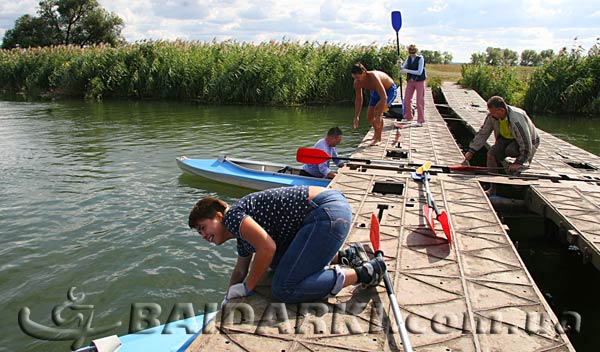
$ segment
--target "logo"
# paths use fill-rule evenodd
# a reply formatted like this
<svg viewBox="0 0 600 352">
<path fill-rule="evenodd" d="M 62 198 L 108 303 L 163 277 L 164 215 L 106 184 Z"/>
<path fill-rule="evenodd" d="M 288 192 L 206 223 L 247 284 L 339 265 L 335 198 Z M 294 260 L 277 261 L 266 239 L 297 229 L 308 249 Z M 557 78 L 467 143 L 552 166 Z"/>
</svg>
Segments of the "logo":
<svg viewBox="0 0 600 352">
<path fill-rule="evenodd" d="M 35 338 L 48 341 L 73 341 L 71 348 L 74 350 L 82 347 L 86 338 L 106 333 L 122 325 L 121 320 L 109 326 L 92 327 L 94 312 L 94 306 L 81 304 L 85 298 L 85 293 L 75 296 L 75 291 L 76 287 L 71 287 L 67 293 L 67 301 L 55 307 L 52 311 L 52 320 L 56 327 L 42 325 L 30 319 L 31 311 L 27 306 L 19 310 L 18 320 L 20 328 L 28 335 Z"/>
</svg>

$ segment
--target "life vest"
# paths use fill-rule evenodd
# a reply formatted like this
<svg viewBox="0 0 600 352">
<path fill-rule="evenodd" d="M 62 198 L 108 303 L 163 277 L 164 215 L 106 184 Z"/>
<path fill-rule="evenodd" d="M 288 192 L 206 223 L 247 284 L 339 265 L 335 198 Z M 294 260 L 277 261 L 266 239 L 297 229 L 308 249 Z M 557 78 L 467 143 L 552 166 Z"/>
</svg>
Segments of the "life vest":
<svg viewBox="0 0 600 352">
<path fill-rule="evenodd" d="M 418 55 L 413 59 L 410 57 L 408 57 L 407 62 L 406 68 L 410 70 L 418 70 L 419 64 L 419 60 L 424 60 L 423 56 Z M 421 75 L 416 75 L 408 73 L 407 75 L 407 79 L 409 80 L 422 81 L 426 80 L 427 76 L 426 75 L 425 61 L 423 61 L 423 69 Z"/>
</svg>

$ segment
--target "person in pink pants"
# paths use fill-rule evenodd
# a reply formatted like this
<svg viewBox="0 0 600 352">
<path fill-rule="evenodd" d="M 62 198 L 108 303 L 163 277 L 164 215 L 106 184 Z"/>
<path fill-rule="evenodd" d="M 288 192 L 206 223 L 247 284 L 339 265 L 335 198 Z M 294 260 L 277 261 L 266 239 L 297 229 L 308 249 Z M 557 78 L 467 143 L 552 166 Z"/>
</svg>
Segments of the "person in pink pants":
<svg viewBox="0 0 600 352">
<path fill-rule="evenodd" d="M 412 104 L 412 98 L 416 90 L 416 95 L 417 115 L 418 117 L 416 126 L 419 127 L 425 122 L 424 109 L 424 99 L 426 75 L 425 61 L 423 56 L 417 54 L 418 48 L 412 43 L 408 48 L 409 56 L 401 67 L 400 71 L 402 74 L 407 73 L 407 82 L 404 100 L 404 119 L 407 121 L 413 121 Z"/>
</svg>

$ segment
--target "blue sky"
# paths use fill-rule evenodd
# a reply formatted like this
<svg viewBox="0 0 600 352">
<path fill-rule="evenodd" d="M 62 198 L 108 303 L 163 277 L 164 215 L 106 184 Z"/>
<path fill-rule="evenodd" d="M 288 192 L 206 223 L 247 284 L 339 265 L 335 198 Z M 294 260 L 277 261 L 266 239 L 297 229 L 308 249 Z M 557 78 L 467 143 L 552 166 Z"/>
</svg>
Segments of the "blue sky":
<svg viewBox="0 0 600 352">
<path fill-rule="evenodd" d="M 403 25 L 399 33 L 400 43 L 404 45 L 415 43 L 420 49 L 449 51 L 457 62 L 468 62 L 472 53 L 485 51 L 488 46 L 507 48 L 520 52 L 525 49 L 544 50 L 580 45 L 587 49 L 592 46 L 600 35 L 600 3 L 596 1 L 527 0 L 487 1 L 426 1 L 284 0 L 248 1 L 244 0 L 98 0 L 102 6 L 125 20 L 124 37 L 130 41 L 145 39 L 186 39 L 207 41 L 233 39 L 252 42 L 287 39 L 356 44 L 378 44 L 395 43 L 395 34 L 390 22 L 390 11 L 401 10 Z M 34 14 L 38 0 L 13 0 L 0 3 L 0 35 L 13 26 L 16 18 L 25 13 Z"/>
</svg>

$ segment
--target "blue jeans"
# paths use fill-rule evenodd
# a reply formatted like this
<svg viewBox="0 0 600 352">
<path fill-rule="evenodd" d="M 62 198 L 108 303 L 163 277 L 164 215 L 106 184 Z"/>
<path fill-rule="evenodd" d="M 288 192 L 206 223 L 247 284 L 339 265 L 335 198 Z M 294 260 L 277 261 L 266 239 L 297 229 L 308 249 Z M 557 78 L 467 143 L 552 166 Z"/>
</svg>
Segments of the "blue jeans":
<svg viewBox="0 0 600 352">
<path fill-rule="evenodd" d="M 345 198 L 338 190 L 324 190 L 310 202 L 313 209 L 306 217 L 303 224 L 290 245 L 277 264 L 272 283 L 272 293 L 275 298 L 285 303 L 294 303 L 318 300 L 338 293 L 343 286 L 344 274 L 338 269 L 325 269 L 329 264 L 344 242 L 350 230 L 352 214 L 350 207 Z"/>
</svg>

